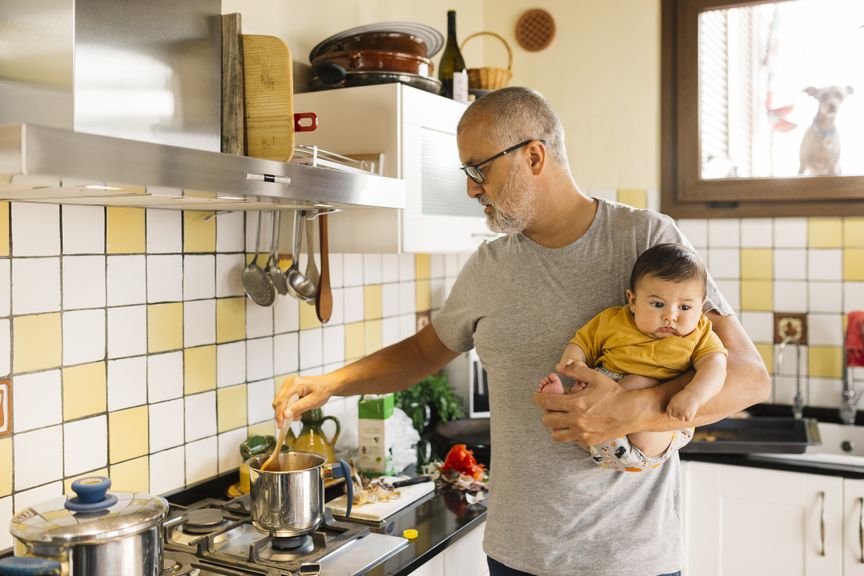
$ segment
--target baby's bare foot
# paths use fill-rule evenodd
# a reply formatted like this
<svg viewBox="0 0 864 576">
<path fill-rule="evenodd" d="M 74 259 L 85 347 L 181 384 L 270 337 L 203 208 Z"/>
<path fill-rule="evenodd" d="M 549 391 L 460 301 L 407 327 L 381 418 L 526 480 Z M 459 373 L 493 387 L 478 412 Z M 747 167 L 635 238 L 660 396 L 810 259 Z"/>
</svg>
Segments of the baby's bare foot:
<svg viewBox="0 0 864 576">
<path fill-rule="evenodd" d="M 540 381 L 538 389 L 541 393 L 560 394 L 564 394 L 565 390 L 563 384 L 557 374 L 551 373 Z"/>
</svg>

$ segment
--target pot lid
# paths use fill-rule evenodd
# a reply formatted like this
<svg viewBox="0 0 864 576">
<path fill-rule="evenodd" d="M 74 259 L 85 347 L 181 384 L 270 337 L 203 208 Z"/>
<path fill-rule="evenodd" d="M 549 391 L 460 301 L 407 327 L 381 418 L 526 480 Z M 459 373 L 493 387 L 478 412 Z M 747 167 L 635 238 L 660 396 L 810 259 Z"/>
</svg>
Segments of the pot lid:
<svg viewBox="0 0 864 576">
<path fill-rule="evenodd" d="M 314 61 L 321 53 L 326 52 L 330 45 L 355 35 L 376 32 L 395 32 L 413 35 L 423 40 L 427 47 L 427 59 L 433 56 L 443 47 L 444 38 L 441 32 L 429 26 L 413 22 L 382 22 L 355 27 L 336 34 L 324 40 L 314 47 L 310 53 L 309 60 Z"/>
<path fill-rule="evenodd" d="M 142 532 L 161 523 L 168 513 L 169 507 L 165 499 L 141 493 L 107 493 L 111 480 L 103 477 L 88 477 L 74 481 L 72 487 L 78 496 L 67 498 L 57 498 L 23 510 L 12 518 L 9 529 L 13 536 L 27 543 L 44 543 L 56 545 L 91 544 L 103 542 Z"/>
</svg>

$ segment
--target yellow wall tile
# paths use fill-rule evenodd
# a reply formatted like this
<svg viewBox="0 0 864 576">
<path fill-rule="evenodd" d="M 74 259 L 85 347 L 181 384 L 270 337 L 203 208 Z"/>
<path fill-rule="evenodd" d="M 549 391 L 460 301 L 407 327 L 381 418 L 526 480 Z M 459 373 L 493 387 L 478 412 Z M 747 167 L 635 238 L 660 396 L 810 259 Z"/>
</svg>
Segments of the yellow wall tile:
<svg viewBox="0 0 864 576">
<path fill-rule="evenodd" d="M 298 302 L 300 308 L 299 321 L 300 329 L 303 330 L 321 327 L 322 325 L 317 316 L 315 306 L 306 303 Z"/>
<path fill-rule="evenodd" d="M 864 281 L 864 248 L 845 248 L 843 258 L 843 276 L 845 281 Z"/>
<path fill-rule="evenodd" d="M 106 252 L 110 254 L 131 253 L 144 253 L 146 248 L 146 239 L 145 210 L 141 208 L 107 207 L 107 214 L 106 229 L 107 239 Z"/>
<path fill-rule="evenodd" d="M 10 211 L 9 202 L 0 202 L 0 256 L 10 256 Z"/>
<path fill-rule="evenodd" d="M 363 321 L 345 325 L 345 356 L 346 360 L 353 360 L 364 356 L 365 350 L 365 330 Z"/>
<path fill-rule="evenodd" d="M 379 350 L 382 346 L 383 336 L 382 335 L 383 328 L 381 320 L 378 320 L 365 322 L 364 331 L 365 332 L 364 341 L 365 355 L 371 354 Z"/>
<path fill-rule="evenodd" d="M 120 411 L 109 413 L 109 462 L 112 464 L 147 454 L 149 445 L 148 406 L 141 406 Z"/>
<path fill-rule="evenodd" d="M 118 464 L 110 466 L 110 477 L 112 482 L 111 491 L 134 492 L 138 492 L 149 493 L 149 456 L 142 457 Z"/>
<path fill-rule="evenodd" d="M 383 303 L 382 298 L 382 285 L 366 285 L 364 288 L 364 319 L 367 320 L 378 319 L 382 318 L 382 307 Z"/>
<path fill-rule="evenodd" d="M 148 305 L 148 352 L 154 353 L 180 349 L 183 347 L 183 302 Z"/>
<path fill-rule="evenodd" d="M 810 346 L 808 349 L 808 358 L 809 374 L 811 377 L 832 378 L 842 378 L 842 347 L 826 347 Z"/>
<path fill-rule="evenodd" d="M 108 468 L 103 468 L 83 473 L 73 477 L 69 477 L 64 480 L 64 494 L 69 495 L 74 497 L 76 495 L 72 487 L 72 483 L 80 479 L 92 476 L 96 476 L 109 477 L 110 479 Z M 112 482 L 111 490 L 114 491 L 113 480 Z"/>
<path fill-rule="evenodd" d="M 245 338 L 246 334 L 246 313 L 245 315 L 246 306 L 244 297 L 237 297 L 235 298 L 217 299 L 216 306 L 216 333 L 217 343 L 222 343 L 240 340 Z"/>
<path fill-rule="evenodd" d="M 244 384 L 221 389 L 217 392 L 217 412 L 218 432 L 221 433 L 230 430 L 236 429 L 247 425 L 247 386 Z"/>
<path fill-rule="evenodd" d="M 104 362 L 97 362 L 62 369 L 63 400 L 63 420 L 71 420 L 94 414 L 105 412 L 107 403 L 106 367 Z"/>
<path fill-rule="evenodd" d="M 810 218 L 808 221 L 808 243 L 810 248 L 838 248 L 843 246 L 843 228 L 841 219 L 837 218 Z"/>
<path fill-rule="evenodd" d="M 431 255 L 427 254 L 415 254 L 415 279 L 419 280 L 430 279 L 431 277 Z"/>
<path fill-rule="evenodd" d="M 12 468 L 13 464 L 12 455 L 12 437 L 0 438 L 0 497 L 9 496 L 12 492 Z"/>
<path fill-rule="evenodd" d="M 741 258 L 741 279 L 748 279 L 771 280 L 773 277 L 773 251 L 770 249 L 742 249 L 740 254 Z"/>
<path fill-rule="evenodd" d="M 216 246 L 216 218 L 213 217 L 214 212 L 192 211 L 184 211 L 184 252 L 205 252 L 210 253 L 215 252 Z"/>
<path fill-rule="evenodd" d="M 647 191 L 643 189 L 617 189 L 617 201 L 626 204 L 635 208 L 647 208 Z"/>
<path fill-rule="evenodd" d="M 260 436 L 275 435 L 276 433 L 274 420 L 271 418 L 267 420 L 259 423 L 249 425 L 248 430 L 248 436 L 257 435 L 262 435 Z"/>
<path fill-rule="evenodd" d="M 845 247 L 864 247 L 864 218 L 860 217 L 850 217 L 844 219 L 843 226 L 844 239 L 843 242 Z"/>
<path fill-rule="evenodd" d="M 62 352 L 61 315 L 57 313 L 26 316 L 20 316 L 13 319 L 13 332 L 14 336 L 13 351 L 13 371 L 19 373 L 58 367 L 61 365 Z"/>
<path fill-rule="evenodd" d="M 420 280 L 415 283 L 416 305 L 416 311 L 421 312 L 430 310 L 431 306 L 431 282 L 428 280 Z"/>
<path fill-rule="evenodd" d="M 770 343 L 755 343 L 756 348 L 762 358 L 768 372 L 772 374 L 774 370 L 774 345 Z"/>
<path fill-rule="evenodd" d="M 217 358 L 215 345 L 184 349 L 184 393 L 187 395 L 215 389 L 216 385 L 216 374 Z"/>
<path fill-rule="evenodd" d="M 741 309 L 744 311 L 773 311 L 773 282 L 769 281 L 755 280 L 741 280 Z"/>
</svg>

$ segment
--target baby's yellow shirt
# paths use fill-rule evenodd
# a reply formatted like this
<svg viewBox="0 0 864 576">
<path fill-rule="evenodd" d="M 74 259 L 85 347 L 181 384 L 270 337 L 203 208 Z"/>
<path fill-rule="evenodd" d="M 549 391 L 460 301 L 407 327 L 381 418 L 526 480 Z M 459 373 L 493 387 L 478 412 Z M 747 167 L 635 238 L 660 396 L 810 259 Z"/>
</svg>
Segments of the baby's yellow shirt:
<svg viewBox="0 0 864 576">
<path fill-rule="evenodd" d="M 636 327 L 632 311 L 626 306 L 607 308 L 582 327 L 570 342 L 584 350 L 588 365 L 594 367 L 601 365 L 608 370 L 624 374 L 636 374 L 661 380 L 670 378 L 687 370 L 700 358 L 708 354 L 718 352 L 728 356 L 728 352 L 712 329 L 711 321 L 703 314 L 694 330 L 685 336 L 673 336 L 658 339 L 644 333 Z"/>
</svg>

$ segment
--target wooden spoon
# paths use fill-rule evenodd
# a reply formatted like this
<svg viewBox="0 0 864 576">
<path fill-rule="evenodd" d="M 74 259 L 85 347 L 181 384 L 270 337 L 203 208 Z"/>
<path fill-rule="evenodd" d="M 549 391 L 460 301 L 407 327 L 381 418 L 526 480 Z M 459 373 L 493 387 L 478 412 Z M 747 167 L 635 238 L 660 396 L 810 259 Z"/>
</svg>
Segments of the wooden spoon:
<svg viewBox="0 0 864 576">
<path fill-rule="evenodd" d="M 318 218 L 320 253 L 321 263 L 320 277 L 315 297 L 315 304 L 317 316 L 322 323 L 328 322 L 332 314 L 333 302 L 329 276 L 329 249 L 328 236 L 327 213 L 321 213 Z"/>
<path fill-rule="evenodd" d="M 270 469 L 278 459 L 287 434 L 288 429 L 291 424 L 291 419 L 284 419 L 274 450 L 265 462 L 261 465 L 260 470 L 263 471 Z M 291 405 L 299 399 L 299 396 L 295 394 L 289 400 L 286 407 Z"/>
</svg>

